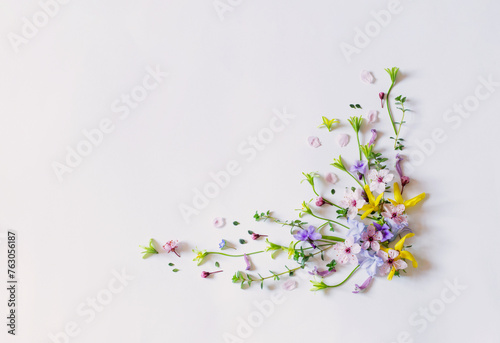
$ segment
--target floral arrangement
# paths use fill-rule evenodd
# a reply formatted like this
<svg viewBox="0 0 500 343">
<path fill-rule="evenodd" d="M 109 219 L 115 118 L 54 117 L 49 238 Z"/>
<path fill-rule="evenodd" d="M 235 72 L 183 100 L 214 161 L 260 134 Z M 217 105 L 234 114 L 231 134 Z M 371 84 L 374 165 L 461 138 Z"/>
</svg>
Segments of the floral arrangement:
<svg viewBox="0 0 500 343">
<path fill-rule="evenodd" d="M 340 156 L 334 159 L 331 165 L 353 180 L 353 186 L 346 189 L 342 199 L 337 204 L 317 192 L 315 181 L 322 176 L 315 172 L 303 173 L 306 182 L 310 185 L 315 198 L 308 202 L 304 201 L 298 212 L 299 219 L 284 221 L 275 217 L 271 211 L 255 213 L 254 218 L 257 222 L 269 221 L 289 228 L 293 240 L 286 246 L 274 243 L 267 236 L 248 231 L 252 240 L 265 240 L 266 247 L 258 251 L 236 254 L 230 254 L 220 251 L 229 248 L 237 249 L 223 239 L 219 245 L 219 250 L 212 251 L 193 249 L 195 256 L 193 260 L 200 266 L 208 255 L 216 255 L 235 258 L 242 258 L 246 266 L 245 271 L 236 271 L 232 278 L 233 283 L 238 283 L 243 288 L 251 287 L 253 283 L 259 283 L 262 289 L 267 279 L 279 280 L 283 275 L 293 276 L 296 271 L 307 268 L 313 277 L 311 290 L 315 291 L 337 287 L 346 283 L 353 274 L 360 270 L 364 270 L 368 278 L 360 285 L 354 285 L 353 294 L 366 290 L 376 276 L 386 276 L 387 280 L 392 280 L 394 276 L 401 276 L 411 263 L 414 269 L 418 267 L 417 261 L 410 251 L 411 245 L 407 245 L 407 240 L 415 235 L 409 227 L 407 211 L 425 198 L 425 192 L 405 200 L 403 193 L 411 179 L 402 172 L 403 157 L 397 152 L 404 150 L 404 139 L 400 136 L 406 113 L 410 111 L 406 106 L 407 98 L 400 95 L 394 98 L 396 107 L 401 113 L 401 120 L 395 121 L 391 110 L 390 93 L 396 83 L 399 68 L 385 69 L 390 77 L 391 83 L 387 93 L 378 93 L 383 109 L 384 103 L 394 132 L 390 139 L 394 141 L 393 147 L 395 154 L 395 170 L 399 177 L 399 181 L 385 164 L 388 160 L 377 148 L 377 131 L 372 127 L 369 142 L 361 145 L 360 131 L 364 125 L 370 125 L 376 120 L 377 112 L 372 110 L 365 116 L 352 116 L 348 121 L 356 136 L 359 154 L 350 165 Z M 249 272 L 252 267 L 250 255 L 269 253 L 273 260 L 279 252 L 287 253 L 288 258 L 296 262 L 297 266 L 280 272 L 270 271 L 270 275 L 262 276 L 259 272 L 255 275 Z M 325 279 L 334 276 L 339 266 L 350 265 L 352 270 L 345 279 L 334 284 L 326 283 Z M 335 211 L 335 218 L 327 218 L 317 215 L 316 207 L 331 206 Z M 323 117 L 321 126 L 332 132 L 341 120 Z M 177 251 L 178 241 L 169 241 L 162 248 L 168 253 L 172 252 L 180 257 Z M 151 239 L 149 247 L 143 247 L 144 258 L 158 253 Z M 364 70 L 361 74 L 361 80 L 369 84 L 374 82 L 373 74 Z M 337 143 L 341 146 L 347 145 L 350 137 L 341 134 L 337 136 Z M 283 288 L 290 290 L 296 287 L 296 282 L 290 278 L 283 284 Z M 313 147 L 318 147 L 322 144 L 317 137 L 309 137 L 308 142 Z M 335 174 L 331 173 L 324 177 L 326 181 L 333 184 L 339 180 Z M 333 248 L 335 258 L 326 262 L 324 252 Z M 320 225 L 314 226 L 303 220 L 309 216 L 320 221 Z M 202 271 L 201 276 L 206 278 L 223 270 Z M 220 227 L 225 225 L 225 218 L 216 218 L 213 226 Z M 324 261 L 322 270 L 315 264 L 317 255 Z M 351 108 L 357 110 L 362 109 L 360 104 L 349 104 Z M 339 228 L 346 231 L 345 235 L 336 235 Z M 240 239 L 240 244 L 246 244 L 245 239 Z M 221 267 L 217 261 L 215 267 Z M 236 220 L 233 225 L 238 226 Z"/>
</svg>

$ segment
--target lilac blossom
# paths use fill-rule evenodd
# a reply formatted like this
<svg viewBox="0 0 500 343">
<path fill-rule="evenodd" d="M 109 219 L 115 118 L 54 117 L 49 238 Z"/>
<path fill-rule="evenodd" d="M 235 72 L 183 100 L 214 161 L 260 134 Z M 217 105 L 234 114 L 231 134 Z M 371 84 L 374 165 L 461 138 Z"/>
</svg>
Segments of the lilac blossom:
<svg viewBox="0 0 500 343">
<path fill-rule="evenodd" d="M 320 233 L 316 232 L 316 228 L 312 225 L 307 228 L 309 229 L 300 229 L 297 233 L 293 235 L 294 238 L 300 241 L 307 241 L 315 248 L 317 247 L 314 243 L 314 241 L 322 238 L 322 236 Z"/>
<path fill-rule="evenodd" d="M 366 250 L 362 250 L 358 255 L 358 258 L 360 262 L 360 267 L 366 270 L 367 274 L 370 276 L 375 276 L 377 272 L 378 268 L 380 268 L 383 264 L 384 263 L 383 259 L 373 252 L 370 252 Z"/>
<path fill-rule="evenodd" d="M 364 250 L 366 250 L 370 248 L 375 251 L 379 251 L 380 247 L 379 241 L 383 238 L 382 232 L 376 230 L 376 229 L 373 225 L 369 225 L 366 231 L 364 231 L 361 235 L 361 239 L 365 242 L 361 245 Z"/>
<path fill-rule="evenodd" d="M 380 233 L 381 231 L 383 238 L 382 236 L 381 242 L 383 242 L 391 240 L 394 236 L 394 234 L 390 231 L 390 227 L 386 224 L 382 225 L 379 224 L 374 222 L 373 224 L 377 229 Z"/>
<path fill-rule="evenodd" d="M 317 266 L 314 266 L 313 270 L 308 272 L 311 275 L 317 275 L 324 278 L 325 277 L 329 276 L 336 272 L 336 270 L 334 267 L 331 271 L 329 270 L 320 271 Z"/>
<path fill-rule="evenodd" d="M 400 177 L 402 186 L 401 190 L 401 194 L 403 193 L 405 185 L 406 185 L 410 182 L 410 178 L 409 177 L 404 175 L 400 164 L 404 159 L 401 155 L 397 154 L 396 155 L 396 162 L 395 167 Z"/>
<path fill-rule="evenodd" d="M 246 266 L 245 270 L 250 270 L 251 268 L 251 264 L 247 254 L 244 254 L 244 260 L 246 264 Z"/>
<path fill-rule="evenodd" d="M 351 166 L 350 171 L 352 173 L 357 173 L 358 175 L 359 180 L 361 180 L 363 175 L 366 173 L 367 165 L 365 162 L 361 161 L 357 161 Z"/>
<path fill-rule="evenodd" d="M 373 145 L 375 141 L 375 140 L 377 137 L 377 133 L 376 129 L 371 129 L 372 136 L 368 144 L 369 145 Z"/>
<path fill-rule="evenodd" d="M 357 286 L 359 285 L 355 284 L 355 290 L 351 293 L 357 293 L 355 294 L 362 292 L 370 285 L 373 278 L 373 276 L 369 276 L 369 278 L 365 280 L 361 286 Z"/>
<path fill-rule="evenodd" d="M 407 218 L 405 214 L 404 216 L 405 207 L 403 204 L 399 204 L 395 206 L 391 204 L 385 204 L 383 208 L 385 212 L 382 212 L 382 217 L 383 215 L 386 219 L 390 219 L 392 220 L 398 224 L 407 224 Z"/>
<path fill-rule="evenodd" d="M 354 241 L 358 243 L 361 238 L 361 235 L 365 229 L 365 224 L 361 222 L 354 219 L 348 218 L 347 219 L 347 223 L 350 228 L 350 229 L 347 233 L 346 237 L 353 237 Z"/>
</svg>

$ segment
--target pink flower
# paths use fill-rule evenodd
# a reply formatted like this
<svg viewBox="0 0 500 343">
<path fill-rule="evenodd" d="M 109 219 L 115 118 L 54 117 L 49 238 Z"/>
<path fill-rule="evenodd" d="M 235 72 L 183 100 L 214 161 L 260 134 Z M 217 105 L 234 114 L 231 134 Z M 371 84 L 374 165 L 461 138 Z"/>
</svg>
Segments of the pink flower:
<svg viewBox="0 0 500 343">
<path fill-rule="evenodd" d="M 358 210 L 364 206 L 366 202 L 363 197 L 360 188 L 353 191 L 347 187 L 344 196 L 344 198 L 340 202 L 340 206 L 348 208 L 348 217 L 352 219 L 355 218 L 358 213 Z"/>
<path fill-rule="evenodd" d="M 168 253 L 173 252 L 178 256 L 180 257 L 180 256 L 176 251 L 177 246 L 178 248 L 178 241 L 176 240 L 171 240 L 167 242 L 165 243 L 167 244 L 163 245 L 163 249 Z"/>
<path fill-rule="evenodd" d="M 361 77 L 361 81 L 367 84 L 371 84 L 374 82 L 374 78 L 370 71 L 364 70 L 362 70 L 360 77 Z"/>
<path fill-rule="evenodd" d="M 310 136 L 308 139 L 308 141 L 309 145 L 315 148 L 317 148 L 321 146 L 322 145 L 318 137 L 314 136 Z"/>
<path fill-rule="evenodd" d="M 383 259 L 384 263 L 379 269 L 382 275 L 386 275 L 390 272 L 393 266 L 397 270 L 404 269 L 408 266 L 406 262 L 398 258 L 400 253 L 399 251 L 392 249 L 388 249 L 388 253 L 382 250 L 377 251 L 377 255 Z"/>
<path fill-rule="evenodd" d="M 327 182 L 332 183 L 330 184 L 335 184 L 339 180 L 336 174 L 332 173 L 328 173 L 325 178 Z"/>
<path fill-rule="evenodd" d="M 317 197 L 315 203 L 316 206 L 320 207 L 324 205 L 325 203 L 324 199 L 321 197 Z"/>
<path fill-rule="evenodd" d="M 349 135 L 345 134 L 339 134 L 336 139 L 339 146 L 341 147 L 345 147 L 349 142 Z"/>
<path fill-rule="evenodd" d="M 354 264 L 358 264 L 358 259 L 356 255 L 361 251 L 360 244 L 354 243 L 354 239 L 351 235 L 351 237 L 346 238 L 345 242 L 340 242 L 335 245 L 335 249 L 337 253 L 337 261 L 341 264 L 349 263 Z"/>
<path fill-rule="evenodd" d="M 372 123 L 376 121 L 378 116 L 378 111 L 374 110 L 370 110 L 367 115 L 367 119 L 369 123 Z"/>
<path fill-rule="evenodd" d="M 388 182 L 389 182 L 393 179 L 394 175 L 389 173 L 389 170 L 385 169 L 381 169 L 380 171 L 374 170 L 376 169 L 371 169 L 368 175 L 368 177 L 370 180 L 370 189 L 373 193 L 373 191 L 380 193 L 384 193 L 385 192 L 385 188 Z"/>
<path fill-rule="evenodd" d="M 377 252 L 380 248 L 379 242 L 383 237 L 382 233 L 376 230 L 376 229 L 373 225 L 369 225 L 366 231 L 364 231 L 361 235 L 361 240 L 363 240 L 364 241 L 361 247 L 366 250 L 371 247 L 373 250 Z"/>
<path fill-rule="evenodd" d="M 395 223 L 399 225 L 404 224 L 408 224 L 406 216 L 403 214 L 405 210 L 405 206 L 403 204 L 399 204 L 395 206 L 391 204 L 387 204 L 385 205 L 384 206 L 384 212 L 381 212 L 383 216 L 388 219 L 392 219 Z"/>
<path fill-rule="evenodd" d="M 213 222 L 214 227 L 218 228 L 222 228 L 225 224 L 225 219 L 221 217 L 218 217 L 214 219 Z"/>
</svg>

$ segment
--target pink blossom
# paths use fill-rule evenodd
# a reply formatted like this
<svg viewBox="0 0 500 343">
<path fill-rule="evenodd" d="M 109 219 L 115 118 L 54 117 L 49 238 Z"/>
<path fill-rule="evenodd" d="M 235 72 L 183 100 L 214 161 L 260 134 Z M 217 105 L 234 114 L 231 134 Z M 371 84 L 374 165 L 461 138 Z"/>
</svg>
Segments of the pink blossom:
<svg viewBox="0 0 500 343">
<path fill-rule="evenodd" d="M 373 192 L 383 193 L 385 192 L 385 188 L 388 182 L 389 182 L 393 179 L 394 175 L 389 173 L 389 170 L 385 169 L 381 169 L 380 171 L 374 170 L 376 169 L 371 169 L 368 175 L 368 177 L 370 180 L 370 190 Z"/>
<path fill-rule="evenodd" d="M 383 237 L 382 233 L 376 230 L 376 229 L 373 225 L 369 225 L 366 231 L 364 231 L 361 235 L 361 240 L 363 240 L 364 241 L 361 247 L 366 250 L 371 247 L 374 251 L 378 251 L 380 249 L 380 245 L 379 242 Z"/>
<path fill-rule="evenodd" d="M 406 216 L 403 214 L 405 210 L 405 206 L 403 204 L 399 204 L 395 206 L 391 204 L 387 204 L 385 205 L 384 206 L 384 212 L 381 212 L 383 216 L 388 219 L 392 219 L 395 223 L 399 225 L 404 224 L 408 224 Z"/>
<path fill-rule="evenodd" d="M 397 270 L 404 269 L 408 266 L 406 262 L 400 259 L 397 259 L 400 253 L 399 251 L 392 249 L 388 249 L 388 253 L 380 249 L 377 253 L 378 256 L 383 259 L 384 263 L 379 269 L 382 275 L 386 275 L 390 272 L 393 266 Z"/>
<path fill-rule="evenodd" d="M 363 197 L 360 188 L 353 191 L 347 187 L 344 196 L 344 198 L 340 202 L 340 206 L 348 208 L 348 217 L 352 219 L 355 218 L 358 213 L 358 210 L 364 206 L 366 202 Z"/>
<path fill-rule="evenodd" d="M 315 203 L 316 206 L 320 207 L 324 205 L 325 203 L 324 199 L 321 197 L 317 197 Z"/>
<path fill-rule="evenodd" d="M 165 243 L 167 244 L 163 245 L 163 249 L 168 253 L 173 252 L 178 256 L 180 257 L 181 256 L 177 253 L 176 249 L 178 246 L 178 240 L 171 240 L 167 242 Z"/>
<path fill-rule="evenodd" d="M 345 242 L 340 242 L 335 245 L 335 249 L 337 254 L 337 261 L 341 264 L 349 263 L 354 264 L 358 264 L 358 259 L 356 255 L 361 251 L 360 245 L 354 242 L 354 237 L 350 237 L 346 238 Z"/>
<path fill-rule="evenodd" d="M 349 135 L 345 134 L 339 134 L 336 138 L 337 142 L 340 147 L 345 147 L 349 142 Z"/>
<path fill-rule="evenodd" d="M 214 219 L 213 222 L 214 227 L 218 228 L 222 228 L 225 224 L 225 218 L 219 217 L 218 217 Z"/>
</svg>

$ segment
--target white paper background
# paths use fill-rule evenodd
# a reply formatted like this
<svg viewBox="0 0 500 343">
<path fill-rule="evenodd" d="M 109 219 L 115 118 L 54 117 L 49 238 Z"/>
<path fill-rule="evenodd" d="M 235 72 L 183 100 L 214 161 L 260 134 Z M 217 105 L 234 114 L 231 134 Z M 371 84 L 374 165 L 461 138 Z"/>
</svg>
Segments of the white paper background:
<svg viewBox="0 0 500 343">
<path fill-rule="evenodd" d="M 498 36 L 500 4 L 493 1 L 403 1 L 386 25 L 348 62 L 340 50 L 342 42 L 352 44 L 358 27 L 363 30 L 375 20 L 371 11 L 387 10 L 389 1 L 223 1 L 234 4 L 221 21 L 211 1 L 74 1 L 61 5 L 45 26 L 15 50 L 8 38 L 21 33 L 24 16 L 30 20 L 41 10 L 37 1 L 3 1 L 1 5 L 0 108 L 0 229 L 0 283 L 6 287 L 6 231 L 15 230 L 18 236 L 18 325 L 16 338 L 7 335 L 3 319 L 1 336 L 13 342 L 230 342 L 223 334 L 237 335 L 242 321 L 255 323 L 249 334 L 237 342 L 301 341 L 314 339 L 341 342 L 443 342 L 496 341 L 499 299 L 496 242 L 500 239 L 496 215 L 499 208 L 497 166 L 499 85 L 462 120 L 445 122 L 445 113 L 467 100 L 472 106 L 480 78 L 500 81 Z M 411 242 L 420 267 L 391 282 L 379 277 L 367 294 L 352 295 L 353 284 L 365 280 L 360 272 L 344 287 L 314 294 L 307 279 L 298 278 L 299 288 L 286 294 L 263 317 L 257 304 L 268 303 L 280 286 L 262 291 L 257 287 L 243 291 L 229 281 L 234 271 L 245 267 L 242 259 L 209 258 L 203 266 L 196 267 L 190 250 L 195 246 L 214 250 L 222 237 L 235 243 L 250 229 L 270 236 L 273 241 L 286 245 L 290 239 L 285 228 L 253 222 L 253 211 L 272 209 L 281 219 L 294 218 L 301 202 L 312 197 L 306 184 L 299 184 L 302 171 L 332 172 L 331 161 L 340 153 L 351 163 L 356 155 L 355 140 L 341 150 L 334 141 L 339 132 L 349 133 L 346 117 L 379 108 L 377 93 L 388 89 L 389 80 L 382 68 L 399 66 L 403 75 L 392 95 L 406 94 L 413 110 L 403 131 L 408 147 L 405 152 L 415 166 L 407 196 L 426 191 L 430 196 L 409 216 L 417 235 Z M 115 129 L 60 183 L 51 167 L 54 162 L 64 163 L 68 146 L 74 148 L 84 139 L 82 130 L 96 129 L 103 118 L 110 118 Z M 232 160 L 238 161 L 242 171 L 187 224 L 178 210 L 180 203 L 191 204 L 194 189 L 201 189 Z M 110 106 L 141 83 L 148 66 L 170 73 L 123 121 Z M 269 126 L 272 117 L 284 108 L 296 117 L 251 161 L 237 147 Z M 180 238 L 182 259 L 164 254 L 142 261 L 138 246 L 153 237 L 160 242 Z M 283 256 L 270 263 L 267 255 L 251 259 L 263 274 L 296 265 Z M 109 284 L 116 288 L 114 272 L 124 271 L 134 278 L 110 299 L 105 298 Z M 332 133 L 317 128 L 322 115 L 341 118 L 343 125 Z M 391 129 L 384 109 L 376 126 L 386 141 Z M 243 224 L 216 229 L 210 223 L 218 215 Z M 439 299 L 452 297 L 446 280 L 468 287 L 446 304 Z M 373 86 L 360 83 L 359 74 L 362 69 L 372 70 L 377 80 Z M 207 280 L 200 278 L 201 270 L 213 270 L 216 259 L 225 271 Z M 428 142 L 436 128 L 444 130 L 445 138 L 431 148 Z M 305 141 L 309 135 L 318 135 L 324 146 L 312 150 Z M 92 312 L 86 302 L 98 296 L 107 304 Z M 7 291 L 0 292 L 1 318 L 7 317 Z M 253 241 L 239 251 L 259 250 L 265 242 Z M 348 266 L 327 281 L 331 284 L 344 278 Z M 362 103 L 363 111 L 349 110 L 348 103 Z M 174 275 L 167 263 L 174 262 L 181 271 Z M 338 192 L 351 181 L 343 176 Z M 418 312 L 431 308 L 428 320 Z M 65 338 L 67 328 L 74 337 Z"/>
</svg>

